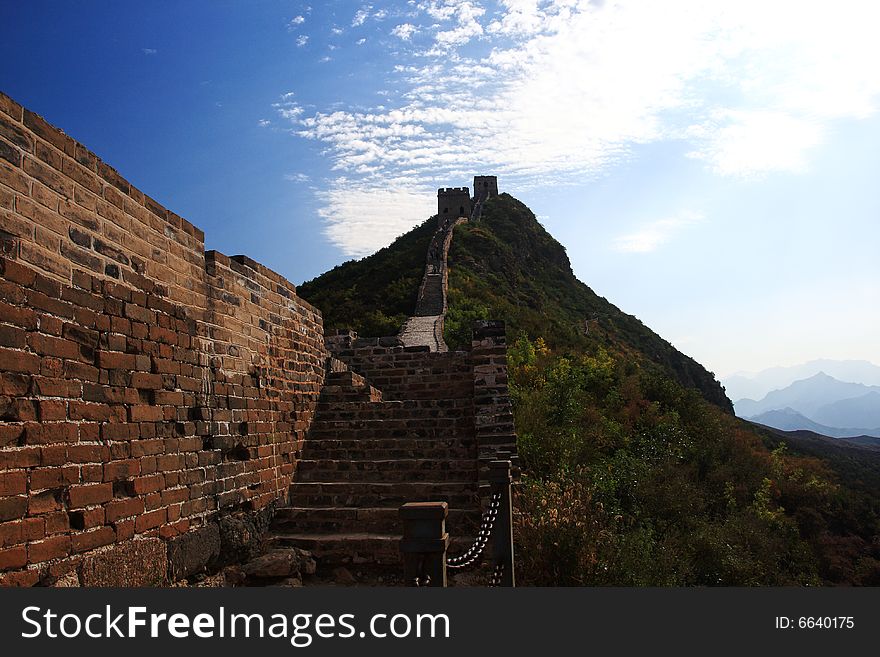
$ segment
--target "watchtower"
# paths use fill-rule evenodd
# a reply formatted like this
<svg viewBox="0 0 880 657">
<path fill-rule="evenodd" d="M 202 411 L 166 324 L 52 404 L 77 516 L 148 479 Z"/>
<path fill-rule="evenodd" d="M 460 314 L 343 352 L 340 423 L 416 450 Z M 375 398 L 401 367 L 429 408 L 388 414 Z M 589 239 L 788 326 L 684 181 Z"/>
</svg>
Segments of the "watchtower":
<svg viewBox="0 0 880 657">
<path fill-rule="evenodd" d="M 468 186 L 458 188 L 442 188 L 438 189 L 438 221 L 442 225 L 444 221 L 451 220 L 453 221 L 459 217 L 469 218 L 471 213 L 471 199 Z"/>
<path fill-rule="evenodd" d="M 481 201 L 498 195 L 498 191 L 497 176 L 474 176 L 474 193 L 475 201 Z"/>
</svg>

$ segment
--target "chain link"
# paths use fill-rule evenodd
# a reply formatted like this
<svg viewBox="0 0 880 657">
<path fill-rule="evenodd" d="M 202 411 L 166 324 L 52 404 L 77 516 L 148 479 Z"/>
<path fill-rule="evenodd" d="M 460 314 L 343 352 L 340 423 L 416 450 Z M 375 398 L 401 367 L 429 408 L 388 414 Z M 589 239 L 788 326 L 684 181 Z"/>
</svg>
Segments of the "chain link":
<svg viewBox="0 0 880 657">
<path fill-rule="evenodd" d="M 502 581 L 505 565 L 503 561 L 495 566 L 493 573 L 489 581 L 489 587 L 499 587 Z"/>
<path fill-rule="evenodd" d="M 480 557 L 488 542 L 500 509 L 502 494 L 499 492 L 492 495 L 489 507 L 483 517 L 479 531 L 472 546 L 463 554 L 452 558 L 447 558 L 447 568 L 454 569 L 463 569 L 473 564 Z"/>
</svg>

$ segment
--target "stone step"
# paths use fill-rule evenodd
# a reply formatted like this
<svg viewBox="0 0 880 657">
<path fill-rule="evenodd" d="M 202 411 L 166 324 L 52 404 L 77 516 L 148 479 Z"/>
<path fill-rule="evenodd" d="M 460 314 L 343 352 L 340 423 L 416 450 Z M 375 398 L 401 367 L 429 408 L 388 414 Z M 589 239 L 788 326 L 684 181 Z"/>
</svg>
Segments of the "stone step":
<svg viewBox="0 0 880 657">
<path fill-rule="evenodd" d="M 407 408 L 445 408 L 472 405 L 472 400 L 467 400 L 455 398 L 429 398 L 427 399 L 393 399 L 380 402 L 356 402 L 344 403 L 349 407 L 360 407 L 364 409 L 371 409 L 384 408 L 390 411 Z M 408 372 L 424 372 L 430 374 L 433 368 L 417 367 L 419 368 L 403 368 L 399 370 L 390 370 L 386 372 L 386 376 L 397 375 L 404 375 Z"/>
<path fill-rule="evenodd" d="M 391 507 L 396 508 L 405 503 L 417 501 L 446 501 L 451 507 L 462 508 L 478 508 L 477 482 L 436 482 L 294 482 L 290 488 L 290 502 L 292 506 L 312 506 L 323 507 L 334 506 L 357 507 Z"/>
<path fill-rule="evenodd" d="M 401 534 L 356 532 L 350 533 L 299 533 L 277 532 L 268 541 L 270 549 L 293 547 L 308 550 L 318 560 L 320 567 L 341 564 L 360 564 L 401 565 L 399 545 Z M 451 538 L 450 552 L 455 553 L 462 551 L 474 541 L 471 537 L 460 536 Z"/>
<path fill-rule="evenodd" d="M 383 401 L 381 391 L 370 385 L 364 377 L 350 370 L 343 371 L 332 371 L 326 375 L 320 398 L 326 403 L 337 403 L 354 402 L 375 403 Z"/>
<path fill-rule="evenodd" d="M 358 442 L 390 439 L 395 440 L 424 440 L 438 442 L 458 441 L 467 444 L 475 443 L 475 433 L 473 427 L 446 426 L 418 427 L 411 427 L 392 425 L 388 426 L 378 425 L 372 428 L 358 428 L 346 423 L 339 426 L 329 426 L 322 424 L 314 426 L 307 436 L 306 443 L 319 443 L 327 440 L 336 441 Z"/>
<path fill-rule="evenodd" d="M 449 399 L 423 399 L 374 401 L 360 400 L 320 400 L 316 408 L 318 413 L 331 412 L 359 413 L 366 419 L 373 417 L 381 418 L 404 416 L 435 410 L 443 410 L 444 414 L 452 409 L 460 409 L 464 411 L 471 412 L 473 408 L 473 400 L 464 398 L 451 398 Z"/>
<path fill-rule="evenodd" d="M 357 532 L 392 534 L 403 531 L 398 508 L 380 507 L 355 508 L 350 507 L 284 507 L 277 509 L 271 528 L 275 532 L 330 534 L 334 533 Z M 480 519 L 478 511 L 466 511 L 458 509 L 450 509 L 447 521 L 447 529 L 451 535 L 473 535 L 479 526 Z"/>
<path fill-rule="evenodd" d="M 412 437 L 391 437 L 385 436 L 380 438 L 367 438 L 360 440 L 338 437 L 306 440 L 301 451 L 302 458 L 314 460 L 365 459 L 377 460 L 404 459 L 477 459 L 477 447 L 474 439 Z"/>
<path fill-rule="evenodd" d="M 344 441 L 351 446 L 341 447 L 310 447 L 303 451 L 303 455 L 313 460 L 336 460 L 355 459 L 360 460 L 423 459 L 452 459 L 457 460 L 474 458 L 474 448 L 462 447 L 451 448 L 439 447 L 416 447 L 363 448 L 354 444 L 354 441 Z"/>
<path fill-rule="evenodd" d="M 421 458 L 399 459 L 350 459 L 301 459 L 297 464 L 296 480 L 300 482 L 309 481 L 313 482 L 328 481 L 392 482 L 399 481 L 477 481 L 477 462 L 473 459 L 435 459 Z"/>
<path fill-rule="evenodd" d="M 268 541 L 270 548 L 287 547 L 295 547 L 307 550 L 316 558 L 321 566 L 341 564 L 362 564 L 399 565 L 401 561 L 399 547 L 400 535 L 390 534 L 354 533 L 287 533 L 275 532 Z"/>
</svg>

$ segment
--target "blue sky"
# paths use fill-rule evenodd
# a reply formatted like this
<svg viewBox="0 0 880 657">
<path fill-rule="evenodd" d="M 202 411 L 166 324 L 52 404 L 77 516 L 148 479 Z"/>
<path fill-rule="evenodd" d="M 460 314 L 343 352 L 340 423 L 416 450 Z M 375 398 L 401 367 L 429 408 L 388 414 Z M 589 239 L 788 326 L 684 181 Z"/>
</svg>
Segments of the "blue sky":
<svg viewBox="0 0 880 657">
<path fill-rule="evenodd" d="M 434 212 L 437 186 L 469 185 L 474 174 L 497 174 L 501 188 L 526 202 L 567 249 L 578 277 L 720 375 L 823 358 L 880 360 L 880 195 L 876 194 L 880 157 L 880 41 L 874 35 L 880 12 L 872 2 L 666 0 L 662 3 L 571 0 L 487 0 L 183 2 L 4 2 L 4 37 L 0 44 L 0 89 L 83 142 L 139 187 L 205 230 L 207 245 L 229 254 L 245 253 L 299 283 L 351 257 L 367 255 Z"/>
</svg>

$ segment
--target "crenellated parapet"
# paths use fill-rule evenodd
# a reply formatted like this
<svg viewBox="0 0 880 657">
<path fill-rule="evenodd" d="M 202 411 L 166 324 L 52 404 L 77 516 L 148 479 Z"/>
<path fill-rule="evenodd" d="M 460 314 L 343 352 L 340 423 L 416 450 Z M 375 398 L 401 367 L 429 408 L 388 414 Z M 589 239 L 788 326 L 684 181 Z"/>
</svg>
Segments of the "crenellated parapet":
<svg viewBox="0 0 880 657">
<path fill-rule="evenodd" d="M 442 188 L 438 189 L 438 223 L 441 228 L 450 221 L 453 221 L 459 217 L 469 217 L 471 213 L 471 202 L 470 191 L 468 187 L 456 187 L 454 188 Z"/>
</svg>

